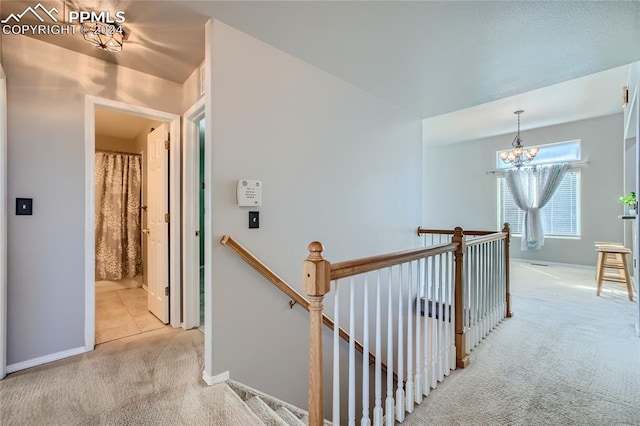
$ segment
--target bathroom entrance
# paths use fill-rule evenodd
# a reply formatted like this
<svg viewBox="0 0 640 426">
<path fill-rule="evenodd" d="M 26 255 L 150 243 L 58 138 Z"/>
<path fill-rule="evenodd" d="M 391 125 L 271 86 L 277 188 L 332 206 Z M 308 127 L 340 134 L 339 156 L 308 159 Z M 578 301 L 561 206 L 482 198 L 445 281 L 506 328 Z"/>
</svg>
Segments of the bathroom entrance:
<svg viewBox="0 0 640 426">
<path fill-rule="evenodd" d="M 97 344 L 161 328 L 169 321 L 169 299 L 167 270 L 169 249 L 167 212 L 168 208 L 168 152 L 164 144 L 168 138 L 167 123 L 107 109 L 95 108 L 95 158 L 94 177 L 95 199 L 95 320 L 95 340 Z"/>
<path fill-rule="evenodd" d="M 167 324 L 177 328 L 181 325 L 180 252 L 180 116 L 114 101 L 88 96 L 85 106 L 86 142 L 87 197 L 85 230 L 86 242 L 86 298 L 85 345 L 92 348 L 96 344 L 162 328 Z"/>
</svg>

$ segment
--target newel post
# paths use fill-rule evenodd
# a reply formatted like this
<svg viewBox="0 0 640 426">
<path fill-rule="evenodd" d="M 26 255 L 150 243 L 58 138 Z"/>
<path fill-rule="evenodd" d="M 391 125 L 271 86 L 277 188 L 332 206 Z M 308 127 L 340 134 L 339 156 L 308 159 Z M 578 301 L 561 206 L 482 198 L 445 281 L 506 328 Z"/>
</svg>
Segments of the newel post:
<svg viewBox="0 0 640 426">
<path fill-rule="evenodd" d="M 322 334 L 323 296 L 330 291 L 330 264 L 322 255 L 323 247 L 320 242 L 314 241 L 308 245 L 309 255 L 303 263 L 303 281 L 304 289 L 310 302 L 309 309 L 310 318 L 309 351 L 309 373 L 308 398 L 309 426 L 322 426 L 324 421 L 323 397 L 324 393 L 323 386 Z"/>
<path fill-rule="evenodd" d="M 469 314 L 465 311 L 464 302 L 464 265 L 463 261 L 465 249 L 465 238 L 461 227 L 456 227 L 453 234 L 452 242 L 458 244 L 454 253 L 455 261 L 455 275 L 454 279 L 455 293 L 455 334 L 456 356 L 456 365 L 460 368 L 465 368 L 469 362 L 469 358 L 466 352 L 466 343 L 464 321 L 464 316 Z"/>
<path fill-rule="evenodd" d="M 513 317 L 513 312 L 511 308 L 510 297 L 510 257 L 509 253 L 510 241 L 510 227 L 509 223 L 504 223 L 502 231 L 504 233 L 506 233 L 506 237 L 504 241 L 505 246 L 504 248 L 505 276 L 506 306 L 506 317 Z"/>
</svg>

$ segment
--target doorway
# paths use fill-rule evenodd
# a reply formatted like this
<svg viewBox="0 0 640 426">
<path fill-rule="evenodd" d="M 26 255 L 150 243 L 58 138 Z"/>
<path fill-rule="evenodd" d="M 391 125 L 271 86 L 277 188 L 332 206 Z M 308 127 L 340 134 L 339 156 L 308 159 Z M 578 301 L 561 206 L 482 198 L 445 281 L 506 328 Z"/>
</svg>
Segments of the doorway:
<svg viewBox="0 0 640 426">
<path fill-rule="evenodd" d="M 203 331 L 204 327 L 204 291 L 205 285 L 204 281 L 205 261 L 205 237 L 204 233 L 205 227 L 205 211 L 204 207 L 205 195 L 205 133 L 205 121 L 204 117 L 198 122 L 199 162 L 199 195 L 198 199 L 199 233 L 199 289 L 198 293 L 199 297 L 199 326 Z"/>
<path fill-rule="evenodd" d="M 162 328 L 169 320 L 169 296 L 164 290 L 167 282 L 168 244 L 168 223 L 163 219 L 168 205 L 168 172 L 165 159 L 168 155 L 164 143 L 167 138 L 167 123 L 101 108 L 95 108 L 95 175 L 94 179 L 96 206 L 96 248 L 95 253 L 96 281 L 95 292 L 96 344 L 118 339 Z"/>
<path fill-rule="evenodd" d="M 205 102 L 203 97 L 184 113 L 184 151 L 183 160 L 185 201 L 183 215 L 184 221 L 183 236 L 184 234 L 183 256 L 184 308 L 183 325 L 185 329 L 198 327 L 204 332 L 205 300 L 205 291 L 207 276 L 207 270 L 210 266 L 209 248 L 214 243 L 207 233 L 206 225 L 209 221 L 208 216 L 210 211 L 207 207 L 211 201 L 206 164 L 208 158 L 205 154 Z"/>
<path fill-rule="evenodd" d="M 96 302 L 111 298 L 112 302 L 121 303 L 121 314 L 127 312 L 133 317 L 138 316 L 139 322 L 138 327 L 139 331 L 159 324 L 150 325 L 150 318 L 142 313 L 146 314 L 152 298 L 158 296 L 166 297 L 166 312 L 155 313 L 160 317 L 160 324 L 167 322 L 174 327 L 180 327 L 180 265 L 179 260 L 180 246 L 180 163 L 180 140 L 179 135 L 180 119 L 178 115 L 126 104 L 87 95 L 85 103 L 85 168 L 86 182 L 85 251 L 86 255 L 85 270 L 86 289 L 85 294 L 85 345 L 87 350 L 92 350 L 99 336 L 101 341 L 106 336 L 96 333 L 97 320 Z M 94 255 L 96 248 L 96 189 L 94 185 L 96 141 L 96 114 L 98 110 L 128 115 L 160 123 L 156 127 L 165 129 L 156 133 L 156 141 L 147 140 L 146 147 L 147 151 L 145 167 L 149 166 L 154 151 L 158 156 L 160 151 L 167 155 L 166 160 L 156 158 L 156 174 L 164 174 L 169 179 L 161 179 L 165 184 L 159 204 L 163 206 L 154 223 L 141 217 L 141 230 L 150 229 L 155 225 L 166 227 L 166 244 L 156 241 L 159 250 L 166 250 L 166 257 L 155 262 L 166 270 L 160 272 L 161 279 L 156 287 L 143 289 L 142 285 L 152 283 L 144 275 L 144 267 L 140 278 L 132 277 L 133 282 L 117 282 L 112 285 L 126 288 L 114 288 L 109 297 L 96 296 L 96 260 Z M 154 244 L 150 244 L 143 256 L 148 258 L 153 249 Z M 145 206 L 146 200 L 141 200 L 141 211 Z M 118 128 L 126 127 L 119 120 Z M 140 298 L 147 294 L 147 302 Z M 129 334 L 134 330 L 129 323 Z M 162 234 L 154 231 L 155 236 Z M 106 338 L 110 341 L 109 333 Z"/>
</svg>

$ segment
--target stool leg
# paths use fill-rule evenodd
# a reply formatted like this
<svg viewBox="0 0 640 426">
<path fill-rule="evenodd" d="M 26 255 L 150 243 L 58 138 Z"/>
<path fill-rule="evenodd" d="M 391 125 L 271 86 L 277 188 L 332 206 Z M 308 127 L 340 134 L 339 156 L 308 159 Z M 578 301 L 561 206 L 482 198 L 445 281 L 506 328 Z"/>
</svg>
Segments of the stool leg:
<svg viewBox="0 0 640 426">
<path fill-rule="evenodd" d="M 627 259 L 626 255 L 622 255 L 623 270 L 624 276 L 626 287 L 627 287 L 628 297 L 630 301 L 633 301 L 633 291 L 629 274 L 627 264 Z"/>
<path fill-rule="evenodd" d="M 597 281 L 597 296 L 600 296 L 601 289 L 604 270 L 604 258 L 605 254 L 603 252 L 599 252 L 598 255 L 598 260 Z"/>
<path fill-rule="evenodd" d="M 599 281 L 601 264 L 603 261 L 603 257 L 601 254 L 601 252 L 597 252 L 597 257 L 596 276 L 596 282 L 598 282 Z"/>
</svg>

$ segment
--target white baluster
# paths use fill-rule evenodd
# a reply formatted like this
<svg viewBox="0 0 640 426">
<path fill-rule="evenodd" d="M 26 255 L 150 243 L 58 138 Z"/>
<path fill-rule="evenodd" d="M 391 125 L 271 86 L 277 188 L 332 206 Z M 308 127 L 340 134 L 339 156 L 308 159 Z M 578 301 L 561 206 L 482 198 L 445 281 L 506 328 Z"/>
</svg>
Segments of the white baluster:
<svg viewBox="0 0 640 426">
<path fill-rule="evenodd" d="M 482 246 L 482 254 L 483 276 L 481 292 L 481 311 L 482 315 L 481 330 L 481 334 L 478 340 L 478 345 L 482 339 L 488 334 L 487 319 L 488 307 L 487 303 L 488 297 L 489 269 L 489 263 L 488 244 L 484 243 Z"/>
<path fill-rule="evenodd" d="M 428 396 L 430 392 L 429 365 L 428 355 L 430 350 L 429 341 L 429 331 L 428 327 L 429 323 L 428 311 L 429 305 L 429 297 L 428 295 L 429 291 L 428 287 L 429 265 L 429 258 L 424 258 L 423 281 L 423 288 L 422 292 L 424 299 L 423 308 L 424 306 L 423 325 L 423 347 L 422 362 L 423 366 L 422 370 L 423 378 L 423 395 Z"/>
<path fill-rule="evenodd" d="M 492 274 L 491 297 L 491 329 L 495 328 L 498 322 L 497 311 L 497 300 L 499 278 L 498 275 L 498 258 L 497 256 L 499 239 L 491 243 L 491 256 Z"/>
<path fill-rule="evenodd" d="M 349 426 L 355 426 L 356 416 L 355 399 L 356 401 L 355 388 L 355 337 L 355 313 L 354 280 L 352 276 L 350 280 L 349 320 L 349 332 L 350 336 L 349 343 L 349 368 L 348 375 L 349 379 L 348 388 L 348 422 Z"/>
<path fill-rule="evenodd" d="M 340 369 L 339 346 L 340 342 L 339 331 L 339 311 L 340 307 L 339 302 L 339 294 L 338 283 L 337 279 L 334 283 L 334 328 L 333 345 L 334 349 L 333 358 L 333 424 L 338 425 L 340 424 Z"/>
<path fill-rule="evenodd" d="M 406 393 L 406 411 L 411 414 L 414 410 L 414 398 L 413 389 L 414 385 L 413 376 L 413 306 L 411 298 L 412 298 L 414 293 L 413 276 L 412 271 L 414 263 L 410 262 L 407 264 L 408 268 L 408 281 L 409 281 L 407 297 L 407 307 L 408 311 L 407 318 L 407 378 L 405 391 Z"/>
<path fill-rule="evenodd" d="M 456 357 L 455 334 L 455 294 L 454 265 L 454 256 L 452 252 L 448 252 L 447 257 L 448 265 L 450 265 L 449 272 L 449 291 L 450 297 L 449 301 L 450 305 L 450 314 L 449 331 L 450 339 L 449 344 L 450 348 L 449 352 L 450 360 L 449 362 L 451 371 L 456 369 Z"/>
<path fill-rule="evenodd" d="M 373 414 L 373 422 L 374 426 L 382 426 L 383 422 L 382 393 L 382 380 L 381 357 L 382 359 L 381 344 L 381 291 L 380 287 L 381 273 L 379 269 L 377 272 L 376 295 L 376 324 L 375 373 L 375 404 Z"/>
<path fill-rule="evenodd" d="M 486 315 L 487 317 L 487 288 L 489 280 L 489 268 L 487 248 L 487 243 L 483 243 L 481 246 L 482 253 L 483 277 L 481 284 L 481 289 L 480 293 L 481 299 L 481 312 L 482 316 L 481 323 L 481 332 L 478 341 L 479 345 L 485 336 L 487 332 Z"/>
<path fill-rule="evenodd" d="M 363 298 L 364 304 L 363 329 L 363 355 L 362 362 L 363 366 L 362 377 L 362 411 L 361 426 L 368 426 L 371 424 L 369 416 L 369 355 L 369 314 L 368 291 L 368 276 L 365 274 L 364 283 L 364 294 Z"/>
<path fill-rule="evenodd" d="M 470 327 L 469 340 L 467 347 L 467 354 L 473 348 L 475 339 L 476 327 L 476 320 L 477 308 L 476 303 L 477 287 L 476 289 L 477 284 L 478 274 L 477 269 L 478 265 L 477 250 L 477 246 L 470 247 L 472 254 L 472 264 L 470 265 L 472 269 L 473 278 L 469 282 L 469 292 L 471 307 Z"/>
<path fill-rule="evenodd" d="M 437 386 L 437 354 L 438 346 L 437 341 L 438 337 L 437 332 L 437 286 L 437 264 L 436 257 L 432 257 L 432 267 L 431 274 L 432 278 L 431 282 L 430 291 L 431 308 L 430 327 L 431 334 L 430 339 L 430 345 L 431 349 L 430 354 L 430 369 L 431 387 L 435 389 Z"/>
<path fill-rule="evenodd" d="M 450 340 L 451 338 L 449 325 L 451 321 L 450 314 L 450 309 L 451 305 L 450 300 L 450 273 L 448 253 L 443 256 L 444 258 L 443 299 L 444 313 L 443 317 L 444 337 L 443 341 L 444 347 L 444 375 L 448 377 L 450 370 Z"/>
<path fill-rule="evenodd" d="M 403 300 L 402 288 L 403 286 L 403 265 L 399 265 L 398 300 L 398 337 L 397 342 L 398 364 L 398 373 L 397 371 L 398 381 L 395 400 L 396 410 L 396 420 L 400 422 L 404 421 L 405 408 L 404 399 L 404 339 Z"/>
<path fill-rule="evenodd" d="M 444 292 L 445 282 L 443 261 L 443 257 L 440 253 L 438 256 L 439 281 L 438 279 L 438 303 L 439 301 L 437 319 L 438 341 L 438 356 L 437 361 L 438 381 L 442 382 L 444 379 L 444 351 L 445 347 L 444 336 L 444 317 L 445 301 Z"/>
<path fill-rule="evenodd" d="M 414 394 L 416 404 L 421 404 L 423 399 L 422 380 L 422 345 L 421 322 L 422 319 L 420 301 L 423 294 L 423 274 L 421 270 L 424 266 L 423 263 L 426 259 L 419 259 L 417 265 L 417 275 L 416 279 L 417 283 L 417 292 L 415 306 L 416 317 L 415 322 L 416 332 L 415 353 L 416 351 L 415 360 L 416 369 L 415 380 L 415 387 Z"/>
<path fill-rule="evenodd" d="M 506 302 L 505 298 L 506 292 L 505 272 L 504 251 L 504 240 L 500 240 L 498 247 L 499 271 L 499 284 L 498 307 L 498 311 L 499 321 L 501 322 L 504 317 L 504 310 Z"/>
<path fill-rule="evenodd" d="M 489 319 L 489 326 L 490 330 L 494 329 L 496 324 L 495 319 L 495 295 L 497 279 L 496 272 L 496 261 L 497 261 L 495 249 L 496 245 L 495 246 L 496 241 L 492 241 L 490 245 L 490 257 L 491 273 L 490 288 L 489 311 L 490 312 Z"/>
<path fill-rule="evenodd" d="M 387 321 L 388 325 L 387 330 L 387 394 L 385 404 L 385 416 L 387 425 L 394 425 L 394 411 L 393 388 L 393 328 L 392 305 L 392 267 L 388 268 L 388 276 L 389 280 L 388 287 L 388 308 Z"/>
</svg>

